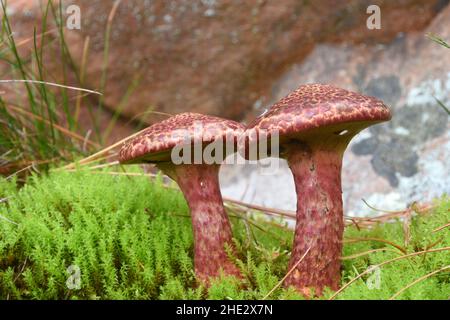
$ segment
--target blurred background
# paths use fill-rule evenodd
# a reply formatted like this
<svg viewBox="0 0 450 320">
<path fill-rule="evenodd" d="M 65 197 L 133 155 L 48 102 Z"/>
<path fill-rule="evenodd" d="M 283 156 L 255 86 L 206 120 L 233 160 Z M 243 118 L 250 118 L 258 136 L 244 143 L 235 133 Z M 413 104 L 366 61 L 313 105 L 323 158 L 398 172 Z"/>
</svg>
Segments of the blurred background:
<svg viewBox="0 0 450 320">
<path fill-rule="evenodd" d="M 324 0 L 317 1 L 299 0 L 194 0 L 54 1 L 10 0 L 3 4 L 0 61 L 1 80 L 29 79 L 94 90 L 102 95 L 44 84 L 13 82 L 0 83 L 0 174 L 7 175 L 31 166 L 36 170 L 42 165 L 59 161 L 69 161 L 81 155 L 88 155 L 172 114 L 190 111 L 225 117 L 246 123 L 301 84 L 316 82 L 327 83 L 378 97 L 393 109 L 392 122 L 367 129 L 354 138 L 345 155 L 343 175 L 343 194 L 346 214 L 364 216 L 373 212 L 361 199 L 376 207 L 388 210 L 403 209 L 415 201 L 425 203 L 444 193 L 450 193 L 450 138 L 448 108 L 450 101 L 450 7 L 448 0 L 350 1 Z M 275 208 L 295 210 L 296 199 L 292 177 L 285 163 L 281 162 L 279 172 L 263 176 L 255 165 L 224 166 L 221 173 L 222 192 L 227 197 Z M 373 4 L 379 7 L 379 28 L 368 28 L 368 22 L 374 12 L 367 9 Z"/>
</svg>

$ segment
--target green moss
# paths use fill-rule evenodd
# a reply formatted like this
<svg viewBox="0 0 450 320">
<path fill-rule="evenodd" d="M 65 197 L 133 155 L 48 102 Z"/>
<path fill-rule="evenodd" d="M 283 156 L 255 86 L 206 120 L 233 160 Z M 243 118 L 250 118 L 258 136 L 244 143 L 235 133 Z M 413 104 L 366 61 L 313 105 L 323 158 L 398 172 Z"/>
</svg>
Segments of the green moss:
<svg viewBox="0 0 450 320">
<path fill-rule="evenodd" d="M 192 250 L 192 232 L 187 206 L 181 194 L 175 190 L 164 188 L 161 179 L 151 181 L 143 177 L 116 176 L 79 171 L 74 173 L 53 173 L 48 176 L 33 177 L 20 189 L 14 181 L 0 180 L 0 199 L 9 198 L 0 204 L 0 299 L 261 299 L 285 276 L 293 234 L 281 224 L 269 223 L 257 215 L 247 220 L 237 213 L 231 213 L 238 255 L 234 258 L 245 276 L 243 281 L 225 277 L 214 281 L 209 290 L 196 286 L 193 269 Z M 450 250 L 413 257 L 382 266 L 379 272 L 379 289 L 374 272 L 355 282 L 338 295 L 338 299 L 383 299 L 388 298 L 414 280 L 450 263 Z M 438 208 L 429 216 L 413 218 L 410 228 L 411 240 L 406 248 L 407 253 L 423 250 L 431 246 L 438 247 L 450 246 L 450 231 L 446 229 L 436 232 L 431 231 L 450 220 L 450 198 L 444 197 L 439 202 Z M 345 244 L 344 257 L 380 247 L 390 249 L 343 261 L 343 284 L 371 266 L 400 255 L 400 251 L 386 243 L 374 241 L 366 241 Z M 402 299 L 448 299 L 450 292 L 450 275 L 444 271 L 416 284 L 398 297 Z M 403 246 L 404 240 L 403 224 L 398 222 L 381 225 L 372 230 L 359 231 L 352 227 L 346 229 L 346 238 L 372 237 L 385 239 Z M 271 299 L 297 299 L 301 298 L 294 290 L 279 288 L 270 295 Z M 70 265 L 78 266 L 81 275 L 78 289 L 74 270 L 67 272 Z M 369 290 L 368 282 L 375 285 Z"/>
</svg>

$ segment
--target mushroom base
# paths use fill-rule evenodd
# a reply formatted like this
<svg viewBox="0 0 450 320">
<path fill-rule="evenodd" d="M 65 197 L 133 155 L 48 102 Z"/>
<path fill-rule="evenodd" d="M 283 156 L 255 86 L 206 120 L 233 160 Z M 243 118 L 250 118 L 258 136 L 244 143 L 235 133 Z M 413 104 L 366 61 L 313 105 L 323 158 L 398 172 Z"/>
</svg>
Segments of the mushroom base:
<svg viewBox="0 0 450 320">
<path fill-rule="evenodd" d="M 189 206 L 191 214 L 194 237 L 194 263 L 196 276 L 201 281 L 208 284 L 210 278 L 219 276 L 221 271 L 227 275 L 232 275 L 240 277 L 240 272 L 230 259 L 225 248 L 228 246 L 233 252 L 234 248 L 232 241 L 232 232 L 230 222 L 223 206 L 223 202 L 219 186 L 219 181 L 218 177 L 219 169 L 219 165 L 192 164 L 174 165 L 170 163 L 157 164 L 161 170 L 177 182 Z"/>
<path fill-rule="evenodd" d="M 305 296 L 310 297 L 313 289 L 315 295 L 322 295 L 324 287 L 328 287 L 333 290 L 337 290 L 340 283 L 340 260 L 342 249 L 342 240 L 344 227 L 341 184 L 341 171 L 343 151 L 321 147 L 311 147 L 306 144 L 300 143 L 289 149 L 287 159 L 294 178 L 298 198 L 297 203 L 296 225 L 294 243 L 288 270 L 292 269 L 298 263 L 298 265 L 288 277 L 285 282 L 285 286 L 293 286 Z M 299 264 L 298 262 L 308 249 L 310 250 Z"/>
</svg>

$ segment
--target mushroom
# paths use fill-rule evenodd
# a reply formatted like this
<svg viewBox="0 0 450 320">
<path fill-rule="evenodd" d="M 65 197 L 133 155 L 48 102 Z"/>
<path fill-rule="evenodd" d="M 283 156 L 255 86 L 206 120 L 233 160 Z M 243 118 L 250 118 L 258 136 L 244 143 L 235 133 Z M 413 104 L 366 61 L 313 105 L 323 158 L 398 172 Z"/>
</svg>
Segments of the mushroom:
<svg viewBox="0 0 450 320">
<path fill-rule="evenodd" d="M 390 110 L 380 100 L 329 85 L 317 84 L 303 85 L 275 104 L 265 113 L 248 126 L 246 134 L 248 145 L 253 146 L 259 142 L 261 136 L 266 136 L 269 141 L 279 141 L 279 157 L 286 159 L 294 179 L 297 197 L 297 205 L 295 235 L 288 270 L 294 269 L 285 280 L 285 286 L 293 286 L 307 297 L 311 295 L 313 288 L 316 295 L 321 295 L 325 286 L 337 291 L 340 283 L 340 260 L 344 225 L 341 182 L 342 158 L 347 145 L 356 134 L 367 127 L 391 119 Z M 247 152 L 246 158 L 252 158 Z M 304 254 L 304 259 L 298 264 Z"/>
<path fill-rule="evenodd" d="M 119 154 L 119 161 L 124 164 L 137 163 L 153 163 L 164 173 L 175 181 L 180 188 L 188 204 L 191 215 L 194 238 L 194 260 L 195 272 L 199 280 L 208 284 L 210 277 L 218 277 L 221 269 L 227 275 L 241 276 L 239 271 L 229 258 L 225 246 L 234 251 L 231 226 L 223 205 L 218 176 L 220 164 L 228 154 L 235 152 L 238 138 L 244 131 L 244 126 L 234 121 L 194 113 L 181 113 L 149 127 L 139 135 L 123 145 Z M 218 161 L 212 163 L 203 158 L 205 150 Z M 191 156 L 192 150 L 202 152 L 200 159 L 197 154 Z M 223 142 L 227 143 L 227 151 L 223 146 Z"/>
</svg>

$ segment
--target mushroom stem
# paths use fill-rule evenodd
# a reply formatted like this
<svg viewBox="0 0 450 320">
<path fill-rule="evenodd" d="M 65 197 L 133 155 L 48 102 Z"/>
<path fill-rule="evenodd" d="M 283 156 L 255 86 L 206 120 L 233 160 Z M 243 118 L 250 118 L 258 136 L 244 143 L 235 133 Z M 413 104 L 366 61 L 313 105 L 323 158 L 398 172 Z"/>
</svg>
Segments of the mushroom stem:
<svg viewBox="0 0 450 320">
<path fill-rule="evenodd" d="M 224 245 L 228 245 L 233 251 L 232 234 L 231 226 L 224 208 L 218 180 L 219 165 L 193 164 L 185 164 L 177 165 L 168 162 L 157 165 L 163 172 L 176 181 L 184 195 L 190 209 L 194 236 L 194 264 L 197 277 L 203 282 L 209 284 L 209 278 L 219 276 L 221 270 L 227 275 L 234 275 L 239 277 L 240 273 L 237 267 L 231 262 Z"/>
<path fill-rule="evenodd" d="M 310 144 L 298 142 L 289 146 L 286 157 L 294 178 L 297 196 L 297 207 L 295 236 L 289 266 L 289 271 L 306 251 L 311 246 L 309 253 L 287 279 L 285 283 L 286 286 L 293 286 L 307 297 L 311 297 L 311 289 L 314 289 L 315 295 L 321 295 L 324 288 L 328 287 L 333 290 L 337 290 L 340 282 L 340 259 L 342 248 L 342 241 L 344 226 L 342 200 L 341 175 L 342 159 L 345 145 L 337 144 Z"/>
</svg>

